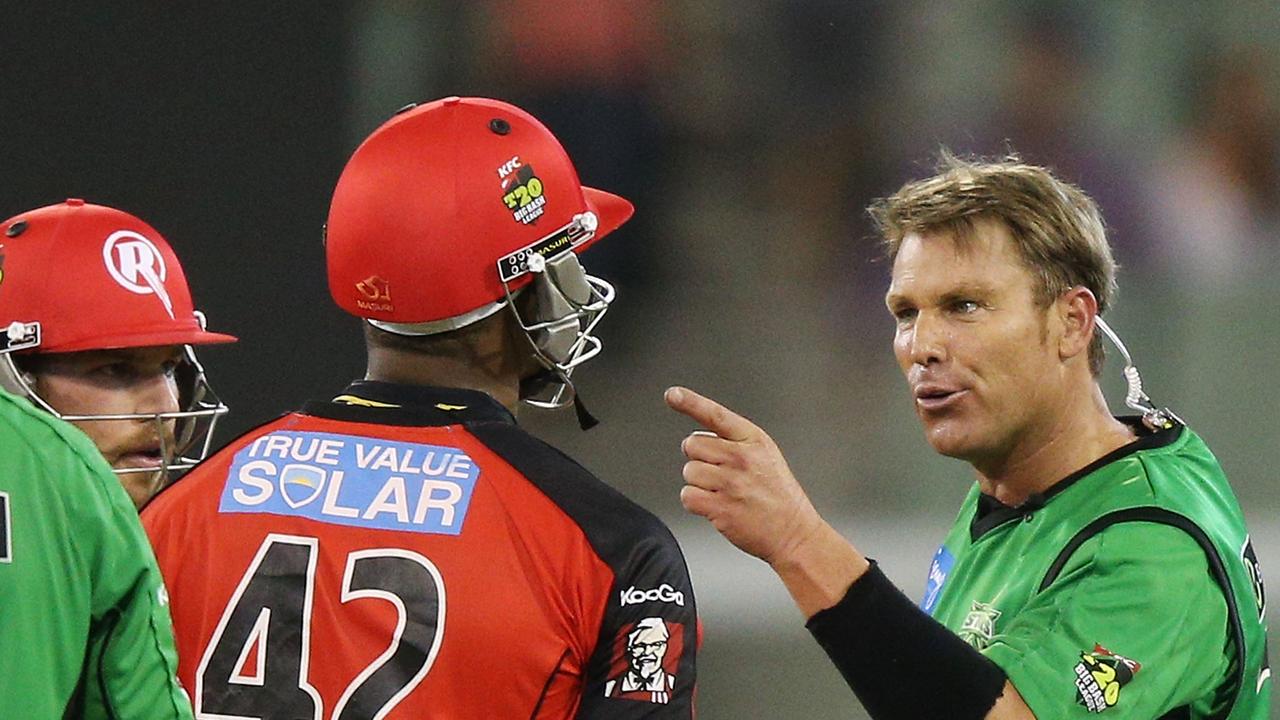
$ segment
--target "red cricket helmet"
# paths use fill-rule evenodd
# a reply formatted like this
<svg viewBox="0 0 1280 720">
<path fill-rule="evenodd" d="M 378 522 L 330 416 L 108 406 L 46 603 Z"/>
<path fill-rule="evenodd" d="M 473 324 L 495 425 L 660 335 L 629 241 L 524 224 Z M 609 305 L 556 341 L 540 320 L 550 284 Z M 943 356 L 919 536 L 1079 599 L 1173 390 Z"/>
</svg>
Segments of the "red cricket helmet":
<svg viewBox="0 0 1280 720">
<path fill-rule="evenodd" d="M 0 243 L 0 329 L 15 323 L 39 323 L 39 343 L 26 348 L 39 353 L 171 345 L 188 345 L 233 342 L 235 337 L 206 331 L 192 301 L 183 270 L 168 243 L 152 227 L 129 213 L 71 198 L 63 203 L 25 212 L 4 222 Z"/>
<path fill-rule="evenodd" d="M 598 225 L 571 246 L 578 253 L 625 222 L 634 212 L 629 200 L 581 185 L 574 166 L 556 138 L 536 119 L 517 107 L 492 99 L 451 97 L 406 109 L 382 125 L 355 151 L 338 180 L 329 211 L 326 240 L 329 289 L 339 307 L 358 317 L 394 323 L 423 323 L 457 318 L 504 299 L 507 291 L 496 267 L 500 259 L 534 245 L 573 223 L 574 217 L 593 212 Z M 510 291 L 522 287 L 532 280 L 527 273 L 508 282 Z"/>
<path fill-rule="evenodd" d="M 163 444 L 168 435 L 161 426 L 174 421 L 171 470 L 188 468 L 207 454 L 215 420 L 228 410 L 212 392 L 191 345 L 234 342 L 234 336 L 206 331 L 202 314 L 195 310 L 183 270 L 167 241 L 149 225 L 126 212 L 69 198 L 66 202 L 22 213 L 0 224 L 0 371 L 0 387 L 29 399 L 32 403 L 68 421 L 142 420 L 155 422 Z M 21 358 L 43 354 L 171 345 L 185 346 L 184 361 L 177 370 L 181 403 L 179 412 L 112 415 L 65 415 L 48 404 L 36 391 Z M 116 472 L 147 472 L 124 468 Z M 183 456 L 191 450 L 199 456 Z"/>
<path fill-rule="evenodd" d="M 547 128 L 524 110 L 493 99 L 451 97 L 404 109 L 369 136 L 348 161 L 334 190 L 326 228 L 326 251 L 330 294 L 341 308 L 383 330 L 406 335 L 425 335 L 452 330 L 482 319 L 508 305 L 512 295 L 533 283 L 538 300 L 532 318 L 519 318 L 544 365 L 567 387 L 569 370 L 598 353 L 601 344 L 590 332 L 615 294 L 611 285 L 584 273 L 575 256 L 629 219 L 635 209 L 625 198 L 584 186 L 563 147 Z"/>
</svg>

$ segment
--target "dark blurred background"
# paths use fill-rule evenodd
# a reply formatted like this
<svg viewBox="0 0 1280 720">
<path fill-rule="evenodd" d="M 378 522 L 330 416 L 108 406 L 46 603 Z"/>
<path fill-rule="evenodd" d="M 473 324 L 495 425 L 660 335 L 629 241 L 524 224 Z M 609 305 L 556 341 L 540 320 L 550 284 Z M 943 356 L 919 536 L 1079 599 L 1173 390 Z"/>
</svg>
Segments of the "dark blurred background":
<svg viewBox="0 0 1280 720">
<path fill-rule="evenodd" d="M 804 631 L 799 613 L 763 564 L 742 555 L 679 507 L 679 440 L 690 427 L 662 407 L 661 390 L 675 381 L 712 393 L 770 428 L 820 508 L 910 593 L 919 594 L 930 556 L 972 478 L 964 465 L 933 456 L 921 438 L 889 351 L 892 326 L 881 302 L 886 276 L 863 211 L 869 200 L 929 171 L 939 148 L 990 155 L 1014 150 L 1081 185 L 1101 203 L 1123 271 L 1112 323 L 1127 341 L 1156 401 L 1171 405 L 1207 438 L 1234 480 L 1273 585 L 1280 566 L 1277 405 L 1280 314 L 1280 6 L 1273 2 L 852 2 L 848 0 L 499 1 L 409 2 L 7 4 L 0 53 L 0 213 L 6 216 L 73 196 L 128 209 L 157 227 L 175 246 L 211 328 L 240 335 L 241 344 L 201 352 L 216 388 L 233 409 L 219 442 L 310 398 L 327 396 L 363 372 L 358 323 L 332 307 L 325 289 L 320 235 L 330 192 L 348 154 L 392 111 L 409 102 L 454 94 L 499 96 L 533 111 L 561 137 L 587 183 L 627 195 L 640 207 L 635 220 L 585 257 L 588 268 L 618 284 L 620 298 L 602 327 L 607 353 L 578 374 L 584 395 L 605 424 L 580 434 L 570 414 L 525 413 L 523 422 L 667 520 L 686 547 L 706 628 L 700 676 L 700 718 L 850 718 L 862 712 Z M 1117 410 L 1122 396 L 1114 353 L 1106 384 Z"/>
</svg>

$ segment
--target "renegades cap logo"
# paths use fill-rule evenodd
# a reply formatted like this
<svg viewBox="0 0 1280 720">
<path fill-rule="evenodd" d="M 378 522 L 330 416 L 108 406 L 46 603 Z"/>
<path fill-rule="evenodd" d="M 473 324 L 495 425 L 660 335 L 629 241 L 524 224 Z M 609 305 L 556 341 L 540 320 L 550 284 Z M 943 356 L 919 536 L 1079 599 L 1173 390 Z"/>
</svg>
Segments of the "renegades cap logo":
<svg viewBox="0 0 1280 720">
<path fill-rule="evenodd" d="M 1100 713 L 1118 704 L 1121 688 L 1130 682 L 1141 667 L 1140 663 L 1111 652 L 1100 645 L 1095 644 L 1094 650 L 1090 653 L 1081 653 L 1081 659 L 1074 669 L 1077 692 L 1077 703 L 1083 706 L 1091 713 Z"/>
<path fill-rule="evenodd" d="M 167 277 L 167 269 L 161 254 L 150 240 L 134 231 L 120 230 L 107 237 L 102 250 L 104 263 L 112 278 L 125 289 L 136 294 L 157 296 L 171 319 L 175 318 L 171 299 L 164 284 Z"/>
</svg>

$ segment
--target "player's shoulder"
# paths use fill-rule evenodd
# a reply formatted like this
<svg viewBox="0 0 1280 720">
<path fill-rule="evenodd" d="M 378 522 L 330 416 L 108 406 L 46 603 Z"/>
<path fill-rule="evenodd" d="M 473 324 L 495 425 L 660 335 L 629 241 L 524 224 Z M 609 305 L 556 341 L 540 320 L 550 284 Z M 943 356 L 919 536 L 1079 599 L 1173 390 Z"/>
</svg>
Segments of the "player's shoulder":
<svg viewBox="0 0 1280 720">
<path fill-rule="evenodd" d="M 1169 427 L 1141 437 L 1131 445 L 1138 449 L 1124 455 L 1119 461 L 1104 469 L 1093 482 L 1093 489 L 1097 490 L 1087 504 L 1121 519 L 1140 511 L 1126 509 L 1143 505 L 1160 508 L 1167 517 L 1158 520 L 1185 529 L 1195 536 L 1198 528 L 1212 535 L 1222 534 L 1229 535 L 1242 542 L 1246 531 L 1238 501 L 1222 467 L 1202 438 L 1188 426 L 1176 421 Z"/>
<path fill-rule="evenodd" d="M 1142 509 L 1155 511 L 1149 516 L 1139 513 L 1128 519 L 1121 518 L 1078 540 L 1078 553 L 1092 564 L 1095 572 L 1105 570 L 1109 573 L 1146 573 L 1151 575 L 1152 582 L 1159 584 L 1181 579 L 1191 580 L 1198 579 L 1210 580 L 1208 550 L 1213 549 L 1198 539 L 1199 532 L 1193 527 L 1178 521 L 1177 515 L 1159 516 L 1159 509 Z"/>
<path fill-rule="evenodd" d="M 1165 445 L 1142 453 L 1140 457 L 1147 480 L 1156 496 L 1174 499 L 1206 495 L 1233 494 L 1226 475 L 1216 457 L 1200 435 L 1188 426 L 1178 424 L 1176 440 Z"/>
<path fill-rule="evenodd" d="M 518 472 L 579 526 L 595 546 L 606 545 L 613 548 L 645 540 L 673 546 L 675 541 L 667 526 L 656 516 L 595 475 L 565 453 L 513 424 L 505 423 L 467 423 L 466 430 Z"/>
<path fill-rule="evenodd" d="M 1098 511 L 1140 505 L 1158 505 L 1172 508 L 1189 506 L 1188 500 L 1199 500 L 1202 495 L 1232 494 L 1220 465 L 1202 440 L 1191 428 L 1180 422 L 1171 422 L 1167 427 L 1151 430 L 1144 427 L 1137 417 L 1120 419 L 1136 429 L 1137 438 L 1095 460 L 1070 476 L 1050 493 L 1071 488 L 1069 505 L 1078 509 L 1076 514 L 1086 514 L 1090 508 Z"/>
<path fill-rule="evenodd" d="M 1171 613 L 1207 603 L 1225 617 L 1227 598 L 1231 597 L 1229 568 L 1210 537 L 1186 517 L 1159 507 L 1148 506 L 1127 509 L 1104 516 L 1081 530 L 1059 549 L 1040 582 L 1040 592 L 1054 588 L 1086 588 L 1088 593 L 1121 592 L 1132 598 L 1146 598 L 1145 602 L 1160 605 Z M 1168 593 L 1170 587 L 1180 588 L 1178 593 Z"/>
</svg>

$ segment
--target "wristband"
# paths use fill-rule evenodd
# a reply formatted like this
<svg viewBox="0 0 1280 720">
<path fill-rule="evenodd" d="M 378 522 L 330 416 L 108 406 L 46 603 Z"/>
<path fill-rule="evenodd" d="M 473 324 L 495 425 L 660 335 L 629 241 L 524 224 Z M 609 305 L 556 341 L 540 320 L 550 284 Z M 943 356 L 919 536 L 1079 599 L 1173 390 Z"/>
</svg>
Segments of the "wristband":
<svg viewBox="0 0 1280 720">
<path fill-rule="evenodd" d="M 1002 669 L 925 613 L 895 587 L 873 560 L 869 571 L 853 583 L 840 602 L 811 616 L 806 625 L 874 720 L 918 720 L 922 718 L 983 719 L 1003 692 L 1006 676 Z"/>
</svg>

